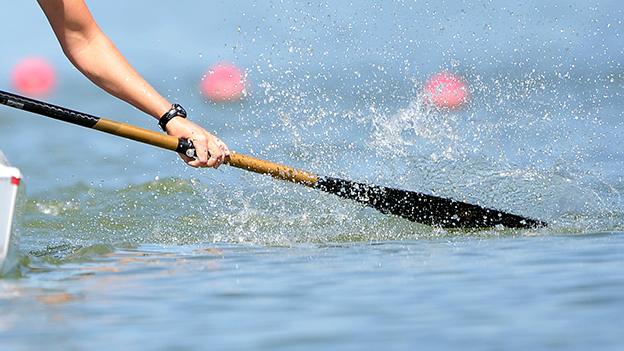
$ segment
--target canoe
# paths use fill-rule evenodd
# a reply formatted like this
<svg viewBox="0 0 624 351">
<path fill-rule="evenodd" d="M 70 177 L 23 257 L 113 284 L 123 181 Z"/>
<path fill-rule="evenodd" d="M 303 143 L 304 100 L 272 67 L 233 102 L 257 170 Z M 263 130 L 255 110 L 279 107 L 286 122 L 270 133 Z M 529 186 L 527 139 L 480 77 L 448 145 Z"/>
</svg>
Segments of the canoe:
<svg viewBox="0 0 624 351">
<path fill-rule="evenodd" d="M 17 235 L 14 229 L 16 206 L 21 179 L 21 172 L 16 168 L 10 166 L 5 156 L 0 151 L 0 276 L 10 272 L 15 268 L 17 261 Z"/>
</svg>

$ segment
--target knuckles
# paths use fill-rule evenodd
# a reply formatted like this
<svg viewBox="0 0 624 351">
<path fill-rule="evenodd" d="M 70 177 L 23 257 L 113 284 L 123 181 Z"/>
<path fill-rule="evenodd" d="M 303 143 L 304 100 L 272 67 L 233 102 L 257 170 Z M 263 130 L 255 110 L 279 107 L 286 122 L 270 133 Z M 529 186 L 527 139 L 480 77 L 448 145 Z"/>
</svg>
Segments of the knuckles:
<svg viewBox="0 0 624 351">
<path fill-rule="evenodd" d="M 190 134 L 197 151 L 197 159 L 191 160 L 185 163 L 194 168 L 207 167 L 218 168 L 224 161 L 226 157 L 230 155 L 230 152 L 226 145 L 218 138 L 202 130 L 193 130 Z"/>
</svg>

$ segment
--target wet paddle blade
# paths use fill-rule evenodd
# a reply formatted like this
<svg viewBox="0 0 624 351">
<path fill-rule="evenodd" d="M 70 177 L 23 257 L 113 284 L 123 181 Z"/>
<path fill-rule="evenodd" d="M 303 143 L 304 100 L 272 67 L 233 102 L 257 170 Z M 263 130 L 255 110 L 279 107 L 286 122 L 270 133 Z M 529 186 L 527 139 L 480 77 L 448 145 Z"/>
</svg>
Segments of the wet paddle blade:
<svg viewBox="0 0 624 351">
<path fill-rule="evenodd" d="M 396 215 L 407 219 L 411 221 L 444 228 L 486 228 L 500 225 L 511 228 L 531 228 L 547 226 L 545 222 L 475 205 L 416 192 L 365 184 L 331 177 L 320 177 L 314 187 L 347 199 L 351 199 L 376 209 L 383 213 Z"/>
</svg>

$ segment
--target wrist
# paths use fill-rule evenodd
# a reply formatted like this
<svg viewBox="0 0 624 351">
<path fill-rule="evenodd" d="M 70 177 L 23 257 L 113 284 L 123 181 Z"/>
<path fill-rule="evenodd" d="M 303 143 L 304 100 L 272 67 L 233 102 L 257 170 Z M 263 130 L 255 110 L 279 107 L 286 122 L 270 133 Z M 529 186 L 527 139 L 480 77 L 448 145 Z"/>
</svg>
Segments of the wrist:
<svg viewBox="0 0 624 351">
<path fill-rule="evenodd" d="M 186 118 L 187 114 L 186 110 L 179 104 L 173 104 L 168 111 L 167 111 L 160 117 L 158 122 L 159 126 L 163 129 L 163 131 L 167 132 L 167 124 L 173 119 L 177 117 Z"/>
</svg>

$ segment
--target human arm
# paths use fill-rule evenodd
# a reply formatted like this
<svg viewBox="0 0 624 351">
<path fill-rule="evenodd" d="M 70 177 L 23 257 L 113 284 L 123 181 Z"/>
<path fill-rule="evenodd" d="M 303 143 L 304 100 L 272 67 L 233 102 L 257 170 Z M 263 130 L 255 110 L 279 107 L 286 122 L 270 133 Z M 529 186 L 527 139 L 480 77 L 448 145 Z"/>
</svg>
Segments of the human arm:
<svg viewBox="0 0 624 351">
<path fill-rule="evenodd" d="M 109 93 L 129 103 L 144 112 L 158 119 L 171 108 L 171 103 L 157 92 L 148 82 L 144 80 L 128 62 L 105 34 L 101 30 L 93 18 L 84 0 L 38 0 L 39 4 L 47 17 L 55 34 L 58 39 L 65 54 L 75 67 L 94 83 Z M 218 167 L 229 153 L 227 146 L 219 139 L 187 119 L 175 117 L 167 125 L 167 134 L 178 137 L 191 139 L 195 145 L 198 158 L 194 160 L 182 155 L 183 159 L 190 165 L 194 167 Z"/>
</svg>

